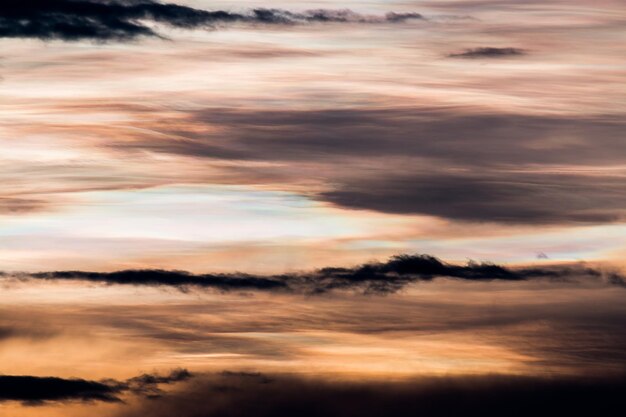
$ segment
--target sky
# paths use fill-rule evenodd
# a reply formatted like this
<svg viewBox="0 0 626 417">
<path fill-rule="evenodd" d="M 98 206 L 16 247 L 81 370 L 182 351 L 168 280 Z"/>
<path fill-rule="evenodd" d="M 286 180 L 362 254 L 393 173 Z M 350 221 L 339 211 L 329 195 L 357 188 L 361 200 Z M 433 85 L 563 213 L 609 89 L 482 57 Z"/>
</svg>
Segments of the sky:
<svg viewBox="0 0 626 417">
<path fill-rule="evenodd" d="M 564 406 L 557 399 L 583 392 L 608 408 L 625 386 L 626 190 L 626 6 L 620 0 L 513 0 L 223 1 L 193 0 L 3 0 L 0 11 L 0 415 L 133 417 L 138 415 L 237 416 L 253 412 L 236 404 L 251 404 L 258 415 L 374 415 L 383 408 L 400 415 L 457 415 L 447 398 L 477 398 L 459 407 L 481 415 L 509 408 L 496 397 L 522 404 L 520 416 Z M 573 413 L 589 405 L 568 401 Z"/>
</svg>

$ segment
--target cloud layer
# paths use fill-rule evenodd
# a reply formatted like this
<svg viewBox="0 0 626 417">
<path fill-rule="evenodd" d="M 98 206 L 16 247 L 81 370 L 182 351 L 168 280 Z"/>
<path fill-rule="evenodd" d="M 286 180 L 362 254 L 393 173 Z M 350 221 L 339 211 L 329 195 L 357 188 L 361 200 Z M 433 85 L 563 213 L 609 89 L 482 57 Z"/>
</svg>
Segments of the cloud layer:
<svg viewBox="0 0 626 417">
<path fill-rule="evenodd" d="M 259 276 L 239 273 L 223 274 L 193 274 L 183 271 L 147 270 L 129 270 L 112 272 L 62 271 L 31 273 L 2 273 L 0 277 L 41 280 L 73 280 L 106 284 L 124 285 L 173 287 L 183 290 L 194 288 L 203 288 L 221 291 L 274 291 L 290 293 L 319 294 L 340 290 L 356 291 L 368 294 L 384 294 L 396 292 L 412 283 L 432 280 L 438 277 L 446 277 L 471 281 L 522 281 L 532 279 L 541 279 L 572 280 L 581 279 L 604 280 L 610 284 L 623 286 L 626 279 L 616 272 L 605 272 L 580 265 L 574 265 L 543 267 L 509 268 L 489 263 L 470 262 L 466 265 L 458 265 L 447 263 L 428 255 L 401 255 L 393 257 L 384 263 L 369 263 L 351 268 L 328 267 L 309 273 L 288 274 L 269 276 Z"/>
<path fill-rule="evenodd" d="M 331 416 L 336 417 L 424 416 L 431 417 L 458 415 L 469 416 L 492 416 L 609 415 L 621 406 L 621 399 L 626 383 L 623 379 L 550 379 L 496 376 L 429 379 L 404 382 L 391 382 L 379 381 L 356 383 L 326 381 L 322 379 L 252 373 L 224 372 L 220 374 L 202 376 L 182 391 L 119 414 L 124 417 L 147 416 L 158 417 L 175 415 L 183 417 L 200 416 L 206 417 L 221 416 L 235 417 L 254 415 L 264 417 L 294 416 L 311 417 Z"/>
<path fill-rule="evenodd" d="M 148 151 L 204 159 L 286 164 L 285 179 L 295 181 L 305 174 L 321 182 L 326 188 L 313 197 L 344 207 L 372 210 L 386 213 L 427 215 L 462 221 L 514 224 L 581 224 L 619 222 L 626 217 L 626 195 L 621 174 L 609 171 L 588 175 L 598 164 L 619 166 L 623 163 L 624 145 L 621 138 L 624 124 L 617 116 L 594 115 L 577 117 L 470 111 L 464 108 L 433 109 L 414 107 L 390 107 L 383 109 L 284 110 L 280 111 L 212 109 L 190 112 L 182 126 L 180 122 L 173 128 L 161 127 L 157 135 L 109 145 L 119 151 Z M 257 168 L 258 176 L 272 170 Z"/>
<path fill-rule="evenodd" d="M 162 24 L 178 28 L 209 28 L 218 25 L 235 23 L 270 24 L 291 24 L 321 22 L 350 23 L 396 23 L 423 17 L 417 13 L 389 13 L 384 16 L 372 16 L 364 15 L 348 10 L 327 10 L 323 9 L 298 12 L 276 9 L 254 9 L 245 13 L 240 13 L 220 10 L 210 11 L 196 9 L 171 3 L 163 3 L 152 0 L 8 0 L 0 3 L 0 38 L 36 38 L 48 40 L 57 39 L 68 41 L 87 39 L 103 41 L 132 39 L 141 36 L 160 36 L 150 24 Z"/>
</svg>

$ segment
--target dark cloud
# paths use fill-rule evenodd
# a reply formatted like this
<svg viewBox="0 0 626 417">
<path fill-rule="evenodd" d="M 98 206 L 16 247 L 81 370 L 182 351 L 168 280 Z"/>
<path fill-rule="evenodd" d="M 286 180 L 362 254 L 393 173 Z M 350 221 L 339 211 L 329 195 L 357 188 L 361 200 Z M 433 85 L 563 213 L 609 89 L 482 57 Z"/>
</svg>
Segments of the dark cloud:
<svg viewBox="0 0 626 417">
<path fill-rule="evenodd" d="M 104 41 L 113 40 L 127 40 L 142 36 L 159 36 L 149 24 L 163 24 L 178 28 L 207 28 L 231 23 L 289 24 L 320 22 L 353 23 L 396 23 L 414 19 L 422 19 L 418 13 L 389 13 L 384 16 L 372 16 L 362 15 L 350 10 L 313 10 L 298 12 L 276 9 L 256 9 L 243 13 L 239 13 L 220 10 L 210 11 L 196 9 L 171 3 L 163 3 L 152 0 L 5 0 L 0 5 L 0 38 L 30 38 L 72 40 L 89 39 Z"/>
<path fill-rule="evenodd" d="M 524 224 L 603 223 L 617 222 L 626 218 L 626 194 L 623 187 L 623 179 L 619 176 L 594 177 L 557 173 L 516 173 L 504 172 L 499 175 L 495 173 L 472 174 L 451 174 L 443 173 L 394 176 L 349 180 L 330 191 L 321 193 L 318 198 L 345 207 L 403 214 L 423 214 L 464 221 Z"/>
<path fill-rule="evenodd" d="M 120 387 L 106 383 L 86 380 L 82 379 L 65 379 L 53 377 L 18 376 L 0 376 L 0 401 L 9 401 L 7 400 L 19 401 L 33 405 L 48 401 L 67 401 L 71 400 L 88 401 L 102 401 L 111 402 L 120 401 L 118 395 L 121 391 Z"/>
<path fill-rule="evenodd" d="M 180 368 L 172 371 L 168 375 L 150 374 L 144 374 L 127 380 L 124 387 L 134 394 L 136 394 L 151 398 L 156 398 L 162 396 L 163 392 L 159 387 L 159 385 L 168 384 L 189 380 L 193 375 L 188 370 Z"/>
<path fill-rule="evenodd" d="M 525 55 L 526 51 L 522 49 L 509 47 L 505 48 L 487 47 L 481 47 L 477 48 L 473 48 L 465 50 L 461 52 L 455 53 L 450 54 L 449 57 L 460 58 L 500 58 L 505 57 Z"/>
<path fill-rule="evenodd" d="M 20 401 L 27 405 L 37 405 L 48 402 L 87 401 L 121 402 L 120 396 L 126 392 L 143 395 L 152 398 L 157 397 L 163 392 L 157 387 L 161 384 L 169 384 L 189 379 L 192 375 L 187 370 L 179 369 L 166 376 L 145 374 L 122 382 L 113 380 L 94 381 L 82 379 L 66 379 L 55 377 L 21 376 L 0 375 L 0 401 Z"/>
<path fill-rule="evenodd" d="M 285 110 L 280 111 L 212 109 L 189 113 L 187 123 L 194 127 L 191 131 L 158 129 L 162 133 L 180 140 L 151 139 L 124 146 L 139 146 L 143 149 L 202 157 L 282 161 L 343 161 L 349 157 L 363 157 L 386 159 L 399 156 L 425 158 L 454 167 L 480 167 L 484 169 L 510 167 L 519 169 L 521 164 L 564 164 L 623 163 L 624 147 L 622 137 L 624 122 L 620 116 L 596 116 L 582 117 L 529 115 L 493 112 L 487 113 L 469 111 L 463 108 L 408 108 L 367 109 Z"/>
<path fill-rule="evenodd" d="M 255 111 L 215 109 L 189 114 L 189 131 L 160 129 L 161 137 L 140 138 L 132 143 L 112 144 L 116 149 L 129 151 L 137 149 L 205 158 L 289 163 L 284 175 L 289 179 L 294 164 L 298 164 L 297 177 L 321 182 L 330 189 L 316 195 L 318 199 L 346 207 L 404 214 L 424 214 L 457 220 L 522 224 L 599 223 L 619 221 L 626 218 L 626 190 L 623 186 L 623 174 L 599 171 L 593 167 L 624 166 L 626 149 L 623 139 L 624 122 L 615 116 L 591 116 L 587 117 L 543 116 L 497 113 L 470 113 L 461 108 L 439 109 L 395 108 L 391 109 L 345 109 L 310 111 Z"/>
<path fill-rule="evenodd" d="M 312 294 L 318 294 L 336 290 L 345 290 L 356 291 L 368 294 L 381 294 L 397 292 L 411 283 L 422 281 L 429 281 L 438 277 L 446 277 L 474 281 L 489 281 L 493 280 L 518 281 L 533 279 L 541 279 L 574 280 L 578 278 L 597 280 L 604 280 L 611 284 L 623 285 L 625 279 L 616 272 L 604 272 L 581 265 L 559 266 L 536 268 L 509 268 L 489 263 L 470 262 L 466 265 L 458 265 L 447 263 L 428 255 L 398 255 L 383 263 L 370 263 L 350 268 L 329 267 L 308 273 L 288 274 L 269 276 L 258 276 L 246 274 L 201 274 L 197 275 L 182 271 L 148 270 L 131 270 L 112 272 L 61 271 L 29 273 L 0 274 L 0 276 L 42 280 L 75 280 L 107 284 L 146 286 L 164 286 L 187 290 L 191 288 L 214 289 L 220 291 L 244 291 L 249 290 Z"/>
<path fill-rule="evenodd" d="M 46 272 L 27 274 L 29 278 L 48 280 L 78 280 L 110 284 L 154 286 L 170 286 L 182 289 L 189 287 L 211 288 L 222 291 L 233 290 L 279 290 L 288 288 L 287 283 L 283 280 L 273 277 L 264 277 L 241 274 L 210 274 L 196 275 L 183 271 L 151 270 L 124 270 L 126 271 L 109 272 L 63 271 Z"/>
<path fill-rule="evenodd" d="M 232 372 L 225 372 L 220 374 L 204 375 L 178 392 L 154 401 L 144 402 L 141 406 L 123 410 L 119 417 L 149 416 L 154 417 L 177 415 L 181 417 L 204 416 L 236 417 L 253 415 L 263 417 L 299 416 L 303 417 L 332 416 L 342 417 L 423 416 L 428 417 L 462 415 L 467 416 L 548 416 L 563 415 L 572 416 L 611 415 L 621 408 L 626 382 L 624 378 L 548 379 L 525 377 L 497 376 L 429 378 L 402 382 L 377 381 L 361 382 L 342 382 L 293 376 Z"/>
</svg>

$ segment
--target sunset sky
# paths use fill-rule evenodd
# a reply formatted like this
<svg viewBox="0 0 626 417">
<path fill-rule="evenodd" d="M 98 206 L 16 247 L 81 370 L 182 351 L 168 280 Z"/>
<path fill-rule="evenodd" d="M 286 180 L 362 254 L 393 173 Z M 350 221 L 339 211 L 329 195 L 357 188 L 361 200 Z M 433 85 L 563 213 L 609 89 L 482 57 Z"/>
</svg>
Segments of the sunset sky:
<svg viewBox="0 0 626 417">
<path fill-rule="evenodd" d="M 267 397 L 257 415 L 316 415 L 305 404 L 320 403 L 320 415 L 371 415 L 394 399 L 397 415 L 451 415 L 455 412 L 413 401 L 435 390 L 442 399 L 450 385 L 485 399 L 503 377 L 513 397 L 523 403 L 528 383 L 555 397 L 588 389 L 605 394 L 625 389 L 626 359 L 626 5 L 620 0 L 267 1 L 152 0 L 3 0 L 0 4 L 0 402 L 1 416 L 135 416 L 234 417 L 253 412 L 233 406 Z M 371 393 L 371 405 L 355 407 L 348 399 L 361 389 Z M 201 401 L 209 391 L 215 399 L 209 406 Z"/>
</svg>

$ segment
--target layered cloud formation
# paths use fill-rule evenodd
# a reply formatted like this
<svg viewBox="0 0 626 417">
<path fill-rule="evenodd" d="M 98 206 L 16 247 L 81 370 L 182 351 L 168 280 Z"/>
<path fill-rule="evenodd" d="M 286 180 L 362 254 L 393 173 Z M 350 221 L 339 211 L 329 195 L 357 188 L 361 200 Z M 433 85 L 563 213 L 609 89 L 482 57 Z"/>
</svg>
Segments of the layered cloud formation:
<svg viewBox="0 0 626 417">
<path fill-rule="evenodd" d="M 0 272 L 0 414 L 21 417 L 299 416 L 608 415 L 621 406 L 626 372 L 625 290 L 626 164 L 623 40 L 624 2 L 482 0 L 401 2 L 266 1 L 156 0 L 7 0 L 0 3 Z"/>
</svg>

